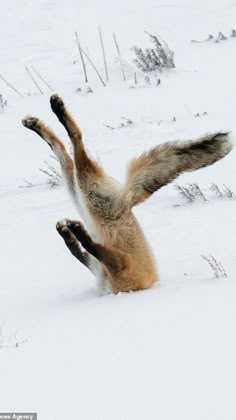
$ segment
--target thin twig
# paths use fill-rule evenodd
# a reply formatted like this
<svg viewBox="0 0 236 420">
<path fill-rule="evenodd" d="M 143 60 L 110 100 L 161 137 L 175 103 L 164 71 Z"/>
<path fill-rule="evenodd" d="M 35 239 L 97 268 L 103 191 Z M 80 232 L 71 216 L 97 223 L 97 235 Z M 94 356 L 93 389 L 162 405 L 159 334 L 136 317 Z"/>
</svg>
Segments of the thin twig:
<svg viewBox="0 0 236 420">
<path fill-rule="evenodd" d="M 121 55 L 118 43 L 116 37 L 115 33 L 113 33 L 113 37 L 116 48 L 119 56 L 120 60 L 121 69 L 123 77 L 123 80 L 126 81 L 126 79 L 123 63 L 121 57 Z"/>
<path fill-rule="evenodd" d="M 32 65 L 31 68 L 41 80 L 53 93 L 54 91 L 54 90 L 46 81 Z"/>
<path fill-rule="evenodd" d="M 23 180 L 25 183 L 25 185 L 20 185 L 19 188 L 30 188 L 35 186 L 35 185 L 28 181 L 24 179 Z"/>
<path fill-rule="evenodd" d="M 185 108 L 192 117 L 195 116 L 193 114 L 187 105 L 184 105 Z"/>
<path fill-rule="evenodd" d="M 14 91 L 21 97 L 23 98 L 24 96 L 14 87 L 1 75 L 0 74 L 0 78 Z"/>
<path fill-rule="evenodd" d="M 88 55 L 82 48 L 81 46 L 81 50 L 82 52 L 90 63 L 97 74 L 100 80 L 104 87 L 105 85 L 106 87 L 106 85 L 101 76 L 99 72 L 93 62 Z"/>
<path fill-rule="evenodd" d="M 75 32 L 76 41 L 77 43 L 80 56 L 83 68 L 85 79 L 86 84 L 88 81 L 86 66 L 84 60 L 83 56 L 83 52 L 79 41 L 77 32 Z"/>
<path fill-rule="evenodd" d="M 102 51 L 103 55 L 104 66 L 105 68 L 106 77 L 106 81 L 109 81 L 108 73 L 107 64 L 106 58 L 104 45 L 101 31 L 101 30 L 100 26 L 98 29 L 99 35 L 101 46 Z"/>
<path fill-rule="evenodd" d="M 28 74 L 35 85 L 41 94 L 43 95 L 43 92 L 36 81 L 35 80 L 31 73 L 26 65 L 25 64 L 25 68 Z"/>
</svg>

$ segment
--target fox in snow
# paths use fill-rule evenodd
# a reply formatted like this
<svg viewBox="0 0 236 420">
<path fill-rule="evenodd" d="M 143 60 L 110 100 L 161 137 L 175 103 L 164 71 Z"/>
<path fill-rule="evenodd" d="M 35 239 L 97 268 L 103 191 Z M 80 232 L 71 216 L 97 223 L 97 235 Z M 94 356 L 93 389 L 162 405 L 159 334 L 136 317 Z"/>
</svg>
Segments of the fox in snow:
<svg viewBox="0 0 236 420">
<path fill-rule="evenodd" d="M 188 141 L 167 142 L 157 146 L 134 159 L 128 164 L 126 183 L 122 186 L 106 174 L 99 164 L 90 158 L 86 152 L 82 138 L 82 132 L 68 111 L 63 101 L 57 94 L 53 94 L 50 99 L 52 110 L 65 128 L 73 146 L 73 159 L 67 152 L 63 144 L 50 128 L 37 118 L 28 116 L 23 119 L 23 125 L 29 129 L 34 131 L 46 141 L 53 151 L 60 164 L 62 172 L 70 193 L 86 226 L 87 230 L 80 221 L 66 219 L 57 223 L 56 228 L 71 253 L 94 274 L 103 293 L 114 293 L 132 291 L 150 288 L 158 279 L 158 275 L 153 254 L 146 240 L 141 228 L 132 211 L 133 207 L 143 202 L 157 190 L 171 182 L 179 175 L 187 171 L 192 171 L 212 164 L 227 155 L 232 149 L 232 143 L 228 132 L 218 132 Z"/>
</svg>

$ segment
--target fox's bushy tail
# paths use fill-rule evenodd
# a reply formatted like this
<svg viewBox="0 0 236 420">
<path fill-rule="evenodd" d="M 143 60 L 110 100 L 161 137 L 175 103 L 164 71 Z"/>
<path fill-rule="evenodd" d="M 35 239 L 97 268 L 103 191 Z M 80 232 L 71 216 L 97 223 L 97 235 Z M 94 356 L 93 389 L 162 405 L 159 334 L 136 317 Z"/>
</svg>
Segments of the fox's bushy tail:
<svg viewBox="0 0 236 420">
<path fill-rule="evenodd" d="M 150 196 L 152 193 L 171 182 L 181 174 L 187 171 L 193 171 L 211 165 L 224 157 L 231 151 L 233 144 L 229 133 L 225 132 L 219 132 L 212 134 L 206 135 L 195 140 L 186 141 L 166 142 L 144 153 L 137 158 L 133 159 L 128 166 L 127 180 L 125 187 L 125 194 L 130 203 L 131 207 L 140 203 Z"/>
</svg>

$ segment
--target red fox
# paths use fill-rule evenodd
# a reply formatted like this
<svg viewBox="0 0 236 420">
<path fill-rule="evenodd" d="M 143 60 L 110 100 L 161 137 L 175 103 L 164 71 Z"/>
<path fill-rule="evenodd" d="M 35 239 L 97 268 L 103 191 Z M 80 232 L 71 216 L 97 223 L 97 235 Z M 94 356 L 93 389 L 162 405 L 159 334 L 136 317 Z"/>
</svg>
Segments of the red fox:
<svg viewBox="0 0 236 420">
<path fill-rule="evenodd" d="M 46 141 L 55 154 L 60 164 L 62 172 L 71 195 L 88 230 L 85 229 L 81 222 L 66 219 L 57 223 L 56 228 L 64 240 L 71 253 L 95 275 L 103 292 L 111 292 L 115 293 L 140 290 L 149 288 L 159 280 L 154 257 L 136 218 L 132 212 L 132 208 L 147 199 L 154 192 L 171 182 L 179 175 L 186 171 L 192 171 L 212 164 L 222 158 L 229 153 L 233 146 L 228 132 L 219 132 L 204 136 L 196 140 L 177 142 L 167 142 L 155 147 L 132 160 L 128 166 L 126 182 L 122 187 L 112 178 L 107 175 L 99 165 L 88 156 L 84 147 L 81 131 L 66 108 L 63 101 L 58 95 L 54 94 L 50 99 L 52 110 L 65 128 L 73 145 L 73 160 L 68 153 L 63 144 L 50 128 L 37 118 L 28 116 L 22 121 L 24 126 L 34 131 Z"/>
</svg>

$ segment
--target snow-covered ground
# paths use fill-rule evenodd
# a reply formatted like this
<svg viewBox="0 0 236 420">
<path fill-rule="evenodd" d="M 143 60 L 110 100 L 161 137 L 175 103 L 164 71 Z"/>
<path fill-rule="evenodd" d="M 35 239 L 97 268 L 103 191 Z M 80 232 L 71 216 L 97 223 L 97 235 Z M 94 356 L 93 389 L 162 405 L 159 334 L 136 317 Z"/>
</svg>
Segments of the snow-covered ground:
<svg viewBox="0 0 236 420">
<path fill-rule="evenodd" d="M 0 25 L 0 73 L 25 96 L 20 97 L 0 80 L 0 93 L 8 100 L 8 105 L 0 115 L 1 162 L 0 167 L 0 227 L 1 249 L 0 278 L 0 412 L 19 411 L 37 411 L 39 420 L 81 419 L 86 420 L 219 420 L 236 418 L 235 391 L 236 379 L 236 199 L 217 199 L 209 189 L 212 181 L 221 187 L 225 184 L 236 193 L 236 149 L 224 159 L 211 167 L 180 177 L 178 182 L 181 186 L 196 181 L 208 198 L 207 202 L 197 201 L 190 205 L 185 203 L 173 185 L 164 188 L 134 211 L 155 253 L 161 281 L 154 289 L 142 292 L 99 297 L 91 273 L 71 256 L 55 229 L 57 219 L 78 217 L 64 187 L 50 189 L 43 174 L 39 170 L 49 158 L 50 151 L 43 141 L 21 125 L 22 116 L 29 113 L 41 117 L 69 143 L 64 132 L 49 108 L 49 90 L 40 82 L 44 95 L 39 94 L 23 66 L 34 66 L 64 99 L 81 126 L 87 149 L 101 161 L 108 173 L 122 182 L 128 159 L 165 140 L 194 138 L 201 134 L 220 129 L 236 131 L 236 58 L 236 38 L 219 43 L 190 43 L 191 39 L 203 39 L 220 31 L 228 35 L 236 23 L 236 2 L 228 0 L 178 0 L 166 2 L 162 0 L 99 0 L 37 0 L 10 0 L 1 4 Z M 131 62 L 130 47 L 148 42 L 144 30 L 159 33 L 175 51 L 176 70 L 161 75 L 161 86 L 145 84 L 142 76 L 138 73 L 138 84 L 133 90 L 133 71 L 126 68 L 128 82 L 123 83 L 111 32 L 116 33 L 124 60 Z M 80 62 L 72 63 L 79 57 L 74 32 L 78 32 L 82 44 L 103 74 L 102 60 L 97 29 L 100 25 L 102 29 L 108 58 L 110 82 L 103 88 L 93 70 L 88 67 L 90 83 L 94 93 L 86 94 Z M 211 255 L 222 263 L 228 276 L 217 279 L 201 255 Z M 135 124 L 118 129 L 122 117 L 130 118 Z M 30 188 L 21 188 L 25 179 L 37 186 Z M 195 113 L 208 113 L 195 119 Z M 106 125 L 116 127 L 112 131 Z"/>
</svg>

